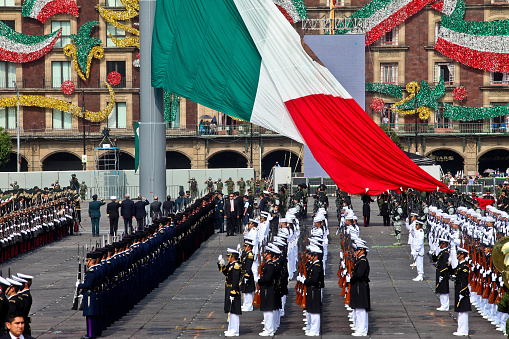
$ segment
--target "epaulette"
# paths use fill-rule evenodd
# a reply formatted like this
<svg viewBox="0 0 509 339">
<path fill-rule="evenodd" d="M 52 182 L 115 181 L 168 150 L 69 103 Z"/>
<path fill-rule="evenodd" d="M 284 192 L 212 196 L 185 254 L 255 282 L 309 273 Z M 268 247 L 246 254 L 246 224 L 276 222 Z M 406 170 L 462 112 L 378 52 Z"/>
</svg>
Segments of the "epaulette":
<svg viewBox="0 0 509 339">
<path fill-rule="evenodd" d="M 366 261 L 367 261 L 366 258 L 362 258 L 359 260 Z"/>
<path fill-rule="evenodd" d="M 15 303 L 16 301 L 12 299 L 10 299 L 9 302 L 11 302 Z"/>
<path fill-rule="evenodd" d="M 241 265 L 237 262 L 235 262 L 234 265 L 234 267 L 232 268 L 236 269 L 240 269 L 241 267 Z"/>
<path fill-rule="evenodd" d="M 90 267 L 89 272 L 93 272 L 94 270 L 95 269 L 91 268 Z"/>
<path fill-rule="evenodd" d="M 248 259 L 254 259 L 254 256 L 251 251 L 250 253 L 249 251 L 248 255 Z"/>
</svg>

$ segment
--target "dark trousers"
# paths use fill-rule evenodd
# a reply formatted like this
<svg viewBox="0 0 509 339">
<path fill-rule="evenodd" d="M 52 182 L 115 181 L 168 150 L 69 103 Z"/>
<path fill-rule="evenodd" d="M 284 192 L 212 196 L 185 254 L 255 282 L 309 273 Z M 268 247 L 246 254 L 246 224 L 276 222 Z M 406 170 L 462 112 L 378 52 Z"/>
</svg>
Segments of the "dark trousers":
<svg viewBox="0 0 509 339">
<path fill-rule="evenodd" d="M 137 223 L 137 226 L 138 230 L 143 230 L 144 226 L 145 218 L 140 218 L 142 219 L 136 219 Z"/>
<path fill-rule="evenodd" d="M 383 222 L 384 226 L 390 226 L 390 216 L 383 216 Z"/>
<path fill-rule="evenodd" d="M 92 218 L 91 217 L 92 229 L 93 236 L 99 236 L 99 222 L 100 218 L 99 217 L 95 218 L 96 217 Z"/>
<path fill-rule="evenodd" d="M 366 215 L 368 216 L 364 216 L 364 227 L 370 226 L 369 225 L 370 219 L 370 215 Z"/>
<path fill-rule="evenodd" d="M 110 217 L 110 236 L 114 236 L 118 229 L 118 217 Z"/>
<path fill-rule="evenodd" d="M 237 226 L 237 220 L 239 219 L 234 216 L 233 215 L 227 218 L 227 235 L 234 235 L 236 226 Z"/>
<path fill-rule="evenodd" d="M 133 233 L 132 224 L 132 218 L 124 218 L 124 222 L 125 234 L 126 235 Z"/>
<path fill-rule="evenodd" d="M 216 223 L 219 229 L 220 234 L 221 233 L 224 233 L 224 215 L 216 215 Z"/>
<path fill-rule="evenodd" d="M 102 321 L 100 316 L 86 316 L 87 328 L 87 333 L 88 337 L 93 338 L 98 337 L 101 335 L 103 326 Z"/>
</svg>

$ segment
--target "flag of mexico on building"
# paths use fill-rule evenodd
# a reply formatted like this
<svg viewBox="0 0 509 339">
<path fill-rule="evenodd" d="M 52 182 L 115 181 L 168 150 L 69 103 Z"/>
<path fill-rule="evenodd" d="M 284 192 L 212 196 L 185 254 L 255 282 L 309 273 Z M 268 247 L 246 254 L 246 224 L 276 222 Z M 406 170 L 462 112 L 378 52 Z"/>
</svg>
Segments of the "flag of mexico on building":
<svg viewBox="0 0 509 339">
<path fill-rule="evenodd" d="M 449 191 L 447 187 L 423 171 L 406 156 L 374 122 L 326 68 L 311 58 L 306 52 L 298 34 L 271 0 L 158 0 L 152 43 L 152 86 L 166 90 L 210 108 L 264 127 L 307 145 L 316 159 L 341 189 L 353 194 L 366 193 L 374 195 L 387 190 L 409 189 Z"/>
</svg>

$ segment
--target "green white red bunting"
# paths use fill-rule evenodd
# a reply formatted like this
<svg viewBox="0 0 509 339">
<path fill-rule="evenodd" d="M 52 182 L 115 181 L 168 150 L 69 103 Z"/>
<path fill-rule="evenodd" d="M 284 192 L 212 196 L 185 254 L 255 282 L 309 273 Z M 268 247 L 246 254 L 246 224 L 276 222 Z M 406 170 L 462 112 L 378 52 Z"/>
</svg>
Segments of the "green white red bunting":
<svg viewBox="0 0 509 339">
<path fill-rule="evenodd" d="M 36 19 L 43 23 L 50 17 L 55 14 L 62 13 L 66 13 L 78 17 L 79 15 L 77 6 L 74 0 L 25 0 L 23 4 L 22 13 L 22 17 L 28 17 Z"/>
<path fill-rule="evenodd" d="M 0 60 L 18 63 L 23 63 L 37 60 L 49 52 L 55 44 L 61 33 L 61 29 L 46 35 L 33 36 L 20 33 L 13 30 L 4 23 L 0 21 Z"/>
<path fill-rule="evenodd" d="M 303 0 L 273 0 L 274 3 L 291 24 L 301 21 L 308 18 L 306 8 Z"/>
</svg>

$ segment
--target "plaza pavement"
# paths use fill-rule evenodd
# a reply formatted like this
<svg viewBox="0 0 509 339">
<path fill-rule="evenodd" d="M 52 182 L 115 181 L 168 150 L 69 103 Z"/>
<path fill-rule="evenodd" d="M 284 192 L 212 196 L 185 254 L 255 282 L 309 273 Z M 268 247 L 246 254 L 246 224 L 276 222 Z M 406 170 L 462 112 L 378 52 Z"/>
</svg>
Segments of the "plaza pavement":
<svg viewBox="0 0 509 339">
<path fill-rule="evenodd" d="M 227 237 L 223 234 L 215 234 L 186 262 L 169 278 L 143 300 L 128 314 L 102 333 L 104 338 L 221 338 L 227 325 L 226 316 L 223 311 L 224 287 L 224 276 L 218 272 L 216 261 L 219 254 L 225 254 L 226 247 L 236 247 L 242 240 L 239 236 Z M 377 338 L 453 338 L 452 334 L 456 329 L 456 312 L 438 312 L 439 300 L 434 292 L 435 270 L 425 256 L 425 281 L 413 282 L 417 270 L 410 268 L 410 246 L 393 247 L 394 237 L 390 236 L 391 227 L 383 227 L 376 204 L 372 204 L 372 222 L 369 228 L 361 227 L 361 237 L 366 240 L 369 247 L 371 302 L 372 310 L 369 314 L 369 337 Z M 4 278 L 10 268 L 11 273 L 23 272 L 34 276 L 32 291 L 34 301 L 31 310 L 33 336 L 46 339 L 69 338 L 78 338 L 86 334 L 84 318 L 81 311 L 72 311 L 71 307 L 75 285 L 77 268 L 77 245 L 94 243 L 102 238 L 92 238 L 90 219 L 84 218 L 82 232 L 0 264 Z M 335 234 L 338 223 L 332 198 L 329 210 L 330 238 L 323 299 L 322 338 L 350 338 L 352 333 L 338 285 L 339 239 Z M 295 280 L 289 283 L 290 294 L 287 300 L 286 313 L 274 338 L 304 338 L 302 312 L 299 305 L 295 304 Z M 262 312 L 256 309 L 252 312 L 245 312 L 240 318 L 240 336 L 244 338 L 259 338 L 258 334 L 262 329 Z M 503 334 L 499 332 L 476 312 L 470 312 L 470 338 L 503 338 Z M 362 226 L 360 198 L 354 197 L 354 209 Z M 107 234 L 109 226 L 108 219 L 102 216 L 100 226 L 102 234 Z M 304 234 L 309 230 L 310 224 L 310 219 L 303 224 Z M 453 300 L 453 285 L 451 281 L 451 300 Z M 403 240 L 407 240 L 407 233 L 404 229 Z M 83 204 L 85 216 L 88 204 Z"/>
</svg>

